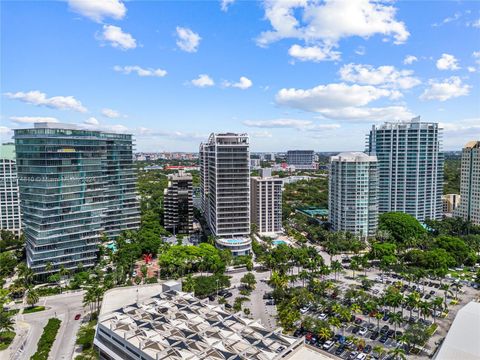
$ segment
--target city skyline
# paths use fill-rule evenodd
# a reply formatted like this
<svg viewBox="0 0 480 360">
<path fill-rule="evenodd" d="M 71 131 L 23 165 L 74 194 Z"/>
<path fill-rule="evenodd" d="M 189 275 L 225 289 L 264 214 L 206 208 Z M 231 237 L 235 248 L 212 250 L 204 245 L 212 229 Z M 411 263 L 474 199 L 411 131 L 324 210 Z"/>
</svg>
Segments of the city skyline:
<svg viewBox="0 0 480 360">
<path fill-rule="evenodd" d="M 11 141 L 12 129 L 30 127 L 37 121 L 76 123 L 86 128 L 133 133 L 136 139 L 138 151 L 195 151 L 198 143 L 212 131 L 250 133 L 252 151 L 284 151 L 297 148 L 325 151 L 364 150 L 364 137 L 373 124 L 421 116 L 422 121 L 439 122 L 444 129 L 444 150 L 461 150 L 467 138 L 476 138 L 480 133 L 479 85 L 480 49 L 477 44 L 480 30 L 480 3 L 428 2 L 359 2 L 291 3 L 230 1 L 216 2 L 125 2 L 114 0 L 94 5 L 77 0 L 65 2 L 2 2 L 2 51 L 3 55 L 0 135 L 2 142 Z M 354 27 L 341 13 L 347 13 L 357 19 Z"/>
</svg>

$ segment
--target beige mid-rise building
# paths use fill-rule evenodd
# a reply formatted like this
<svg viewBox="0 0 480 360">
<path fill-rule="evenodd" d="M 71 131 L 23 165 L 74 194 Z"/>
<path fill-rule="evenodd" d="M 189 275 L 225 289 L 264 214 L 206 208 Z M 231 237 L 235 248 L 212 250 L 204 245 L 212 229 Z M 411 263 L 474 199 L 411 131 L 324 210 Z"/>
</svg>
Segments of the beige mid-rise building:
<svg viewBox="0 0 480 360">
<path fill-rule="evenodd" d="M 460 217 L 475 224 L 480 225 L 480 140 L 475 140 L 467 143 L 463 149 L 461 164 L 461 176 L 460 191 L 461 199 L 460 204 L 456 209 L 454 213 L 455 215 Z"/>
</svg>

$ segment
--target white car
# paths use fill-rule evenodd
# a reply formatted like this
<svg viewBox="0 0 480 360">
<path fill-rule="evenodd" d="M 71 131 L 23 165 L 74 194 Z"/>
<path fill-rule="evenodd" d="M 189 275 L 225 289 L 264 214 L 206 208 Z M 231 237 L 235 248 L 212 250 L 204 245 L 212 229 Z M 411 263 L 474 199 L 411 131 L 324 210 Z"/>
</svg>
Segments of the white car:
<svg viewBox="0 0 480 360">
<path fill-rule="evenodd" d="M 362 360 L 366 359 L 367 355 L 365 353 L 361 353 L 361 351 L 355 358 L 355 360 Z"/>
<path fill-rule="evenodd" d="M 334 343 L 332 340 L 328 340 L 328 341 L 324 343 L 323 348 L 323 349 L 328 350 L 333 347 Z"/>
<path fill-rule="evenodd" d="M 304 307 L 300 309 L 300 313 L 303 314 L 305 314 L 307 311 L 308 313 L 309 307 Z"/>
<path fill-rule="evenodd" d="M 321 320 L 325 320 L 327 319 L 327 315 L 324 313 L 322 313 L 318 315 L 318 319 Z"/>
<path fill-rule="evenodd" d="M 366 334 L 368 332 L 367 328 L 363 327 L 358 331 L 358 334 L 362 336 Z"/>
</svg>

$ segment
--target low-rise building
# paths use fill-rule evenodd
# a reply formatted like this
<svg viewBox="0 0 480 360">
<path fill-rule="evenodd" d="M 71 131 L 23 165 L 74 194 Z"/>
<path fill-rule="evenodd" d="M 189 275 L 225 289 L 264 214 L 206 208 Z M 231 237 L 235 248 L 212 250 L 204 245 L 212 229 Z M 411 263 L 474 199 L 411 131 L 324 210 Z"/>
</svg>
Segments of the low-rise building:
<svg viewBox="0 0 480 360">
<path fill-rule="evenodd" d="M 94 344 L 101 360 L 156 360 L 197 359 L 239 359 L 262 360 L 293 359 L 292 355 L 302 351 L 305 346 L 303 338 L 296 338 L 284 335 L 278 330 L 271 330 L 262 325 L 258 320 L 254 320 L 230 313 L 221 305 L 209 304 L 208 299 L 200 300 L 190 294 L 179 291 L 179 283 L 171 282 L 164 284 L 162 292 L 140 301 L 138 289 L 133 288 L 124 290 L 130 293 L 124 295 L 128 300 L 137 297 L 137 302 L 132 301 L 127 304 L 118 303 L 119 294 L 116 288 L 105 294 L 95 335 Z M 141 289 L 144 293 L 155 288 Z M 319 355 L 310 359 L 322 359 Z M 119 308 L 112 308 L 115 303 Z M 115 295 L 113 300 L 108 298 Z"/>
</svg>

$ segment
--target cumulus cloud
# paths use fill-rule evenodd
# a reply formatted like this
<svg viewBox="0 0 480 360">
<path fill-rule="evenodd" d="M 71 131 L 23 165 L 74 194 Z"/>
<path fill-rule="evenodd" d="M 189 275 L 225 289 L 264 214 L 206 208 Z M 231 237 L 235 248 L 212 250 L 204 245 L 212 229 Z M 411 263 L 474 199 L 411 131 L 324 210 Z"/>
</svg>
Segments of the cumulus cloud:
<svg viewBox="0 0 480 360">
<path fill-rule="evenodd" d="M 230 5 L 234 3 L 236 1 L 234 0 L 220 0 L 220 4 L 221 8 L 222 11 L 227 12 Z"/>
<path fill-rule="evenodd" d="M 480 65 L 480 51 L 474 51 L 472 54 L 472 56 L 475 60 L 476 63 Z"/>
<path fill-rule="evenodd" d="M 30 116 L 13 116 L 9 118 L 9 119 L 14 122 L 20 124 L 44 123 L 57 123 L 59 122 L 57 118 L 53 117 Z"/>
<path fill-rule="evenodd" d="M 87 110 L 80 101 L 76 99 L 72 96 L 56 96 L 48 98 L 46 94 L 36 90 L 34 91 L 24 92 L 20 92 L 12 93 L 8 92 L 3 95 L 10 99 L 14 99 L 31 104 L 39 106 L 45 106 L 50 108 L 61 109 L 67 109 L 76 111 L 81 112 L 86 112 Z"/>
<path fill-rule="evenodd" d="M 193 52 L 197 52 L 198 48 L 201 38 L 198 33 L 193 32 L 191 29 L 182 27 L 176 27 L 177 39 L 176 43 L 179 48 L 184 51 L 192 53 Z"/>
<path fill-rule="evenodd" d="M 434 100 L 445 101 L 449 99 L 468 95 L 470 90 L 471 86 L 467 84 L 463 84 L 461 78 L 456 76 L 452 76 L 442 81 L 430 80 L 429 83 L 429 87 L 424 91 L 420 97 L 421 100 Z"/>
<path fill-rule="evenodd" d="M 285 118 L 287 119 L 279 118 L 281 119 L 261 120 L 247 120 L 243 121 L 244 126 L 259 128 L 291 128 L 296 129 L 300 131 L 310 131 L 333 130 L 341 127 L 339 124 L 315 124 L 312 120 L 292 119 Z"/>
<path fill-rule="evenodd" d="M 440 70 L 457 70 L 461 68 L 458 65 L 458 60 L 453 55 L 445 53 L 443 53 L 441 57 L 437 60 L 436 65 L 436 67 Z"/>
<path fill-rule="evenodd" d="M 114 119 L 115 118 L 117 118 L 126 117 L 126 116 L 115 110 L 107 108 L 105 108 L 101 110 L 101 114 L 106 117 Z"/>
<path fill-rule="evenodd" d="M 331 48 L 337 46 L 340 39 L 355 36 L 366 38 L 379 34 L 388 37 L 393 37 L 394 43 L 399 44 L 404 43 L 410 35 L 403 22 L 396 20 L 396 7 L 378 1 L 360 0 L 353 1 L 335 0 L 320 2 L 305 0 L 293 0 L 289 1 L 277 0 L 266 0 L 264 4 L 265 10 L 265 17 L 271 24 L 272 30 L 262 32 L 257 39 L 257 44 L 264 47 L 276 41 L 284 39 L 296 39 L 304 41 L 309 47 L 316 46 Z M 320 61 L 318 56 L 307 56 L 315 61 Z M 318 49 L 308 51 L 310 52 L 319 53 Z M 306 50 L 297 52 L 305 54 Z"/>
<path fill-rule="evenodd" d="M 95 118 L 93 117 L 91 117 L 89 118 L 83 122 L 88 125 L 92 125 L 96 126 L 100 125 L 99 121 Z"/>
<path fill-rule="evenodd" d="M 136 39 L 134 39 L 132 35 L 123 31 L 120 27 L 112 25 L 103 25 L 103 31 L 97 38 L 102 41 L 109 43 L 111 47 L 117 48 L 122 50 L 126 50 L 133 49 L 137 47 Z"/>
<path fill-rule="evenodd" d="M 227 81 L 223 82 L 223 86 L 227 87 L 231 87 L 238 88 L 244 90 L 250 88 L 253 84 L 253 83 L 249 78 L 242 76 L 241 76 L 238 82 L 234 82 L 234 83 Z"/>
<path fill-rule="evenodd" d="M 167 71 L 159 68 L 155 69 L 156 68 L 143 68 L 137 65 L 129 66 L 119 66 L 117 65 L 113 67 L 114 71 L 120 72 L 128 75 L 129 74 L 133 72 L 134 73 L 141 77 L 163 77 L 167 75 Z"/>
<path fill-rule="evenodd" d="M 389 90 L 368 85 L 364 86 L 355 84 L 351 85 L 343 83 L 331 83 L 333 84 L 322 85 L 309 89 L 298 89 L 292 88 L 288 89 L 284 88 L 279 91 L 276 96 L 276 101 L 278 104 L 300 109 L 307 111 L 318 112 L 328 108 L 340 108 L 348 106 L 363 106 L 373 101 L 384 97 L 388 97 L 393 93 Z"/>
<path fill-rule="evenodd" d="M 410 111 L 403 106 L 371 107 L 365 106 L 372 102 L 384 98 L 395 99 L 402 95 L 397 90 L 377 87 L 370 85 L 360 85 L 356 84 L 350 85 L 343 83 L 331 83 L 333 84 L 320 85 L 310 89 L 281 89 L 276 95 L 276 99 L 277 104 L 305 111 L 319 113 L 322 117 L 337 120 L 374 120 L 378 121 L 395 120 L 399 120 L 412 117 Z"/>
<path fill-rule="evenodd" d="M 295 44 L 289 48 L 289 55 L 301 61 L 311 61 L 315 62 L 328 61 L 332 61 L 339 60 L 341 53 L 333 50 L 331 46 L 322 46 L 324 47 L 316 46 L 303 46 Z"/>
<path fill-rule="evenodd" d="M 191 84 L 197 87 L 209 87 L 214 85 L 215 84 L 213 79 L 209 76 L 206 74 L 200 74 L 198 78 L 191 80 Z"/>
<path fill-rule="evenodd" d="M 102 22 L 104 18 L 112 18 L 116 20 L 120 20 L 124 18 L 127 10 L 124 4 L 119 0 L 68 0 L 68 3 L 71 10 L 96 22 Z"/>
<path fill-rule="evenodd" d="M 403 89 L 408 89 L 418 85 L 422 82 L 419 79 L 412 76 L 413 71 L 409 70 L 398 70 L 393 66 L 380 66 L 376 69 L 370 65 L 354 64 L 350 63 L 343 66 L 339 71 L 341 79 L 345 81 L 371 85 L 383 85 L 389 87 Z"/>
<path fill-rule="evenodd" d="M 249 135 L 254 138 L 272 138 L 273 136 L 273 134 L 268 131 L 259 131 L 255 132 L 250 132 Z"/>
<path fill-rule="evenodd" d="M 418 58 L 416 56 L 410 55 L 408 55 L 404 58 L 403 63 L 403 64 L 408 65 L 412 64 L 414 62 L 418 61 Z"/>
<path fill-rule="evenodd" d="M 12 132 L 13 131 L 9 128 L 4 126 L 0 126 L 0 135 L 10 135 Z"/>
</svg>

